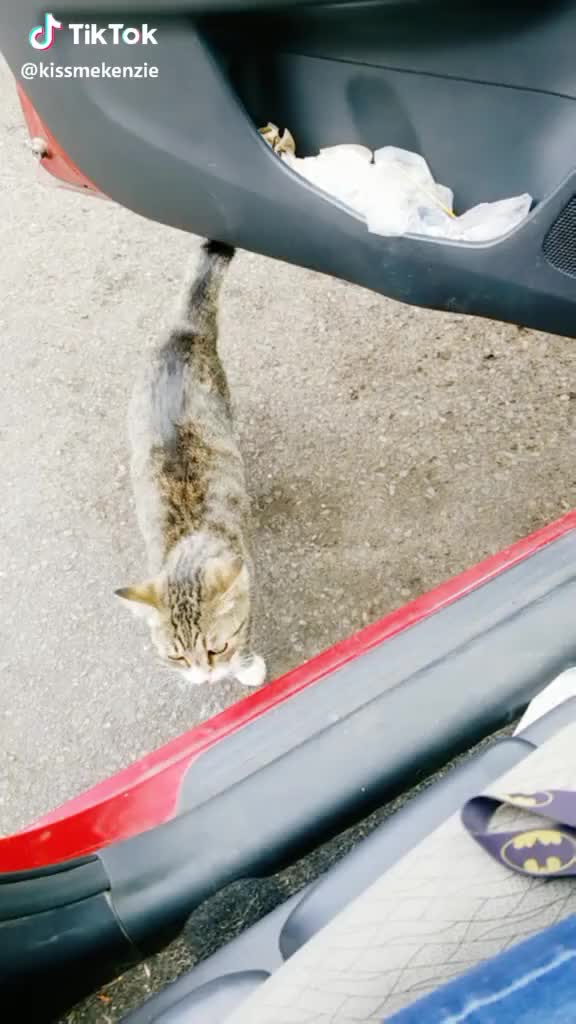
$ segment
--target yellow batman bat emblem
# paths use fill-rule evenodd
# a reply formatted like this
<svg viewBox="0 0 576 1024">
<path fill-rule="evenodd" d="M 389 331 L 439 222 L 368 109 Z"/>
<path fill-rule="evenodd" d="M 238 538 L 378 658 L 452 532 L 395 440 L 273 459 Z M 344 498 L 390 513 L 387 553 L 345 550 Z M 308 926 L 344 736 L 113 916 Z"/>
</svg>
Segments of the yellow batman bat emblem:
<svg viewBox="0 0 576 1024">
<path fill-rule="evenodd" d="M 548 875 L 566 871 L 576 863 L 576 839 L 566 832 L 551 828 L 545 829 L 529 829 L 508 839 L 501 848 L 501 857 L 505 864 L 514 869 L 537 875 Z M 525 853 L 529 850 L 530 854 Z"/>
</svg>

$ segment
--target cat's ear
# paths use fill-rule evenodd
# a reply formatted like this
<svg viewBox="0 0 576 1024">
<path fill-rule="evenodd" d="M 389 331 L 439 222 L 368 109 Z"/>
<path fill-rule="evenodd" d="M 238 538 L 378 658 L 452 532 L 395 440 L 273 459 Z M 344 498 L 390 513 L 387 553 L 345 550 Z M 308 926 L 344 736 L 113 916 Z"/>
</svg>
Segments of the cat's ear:
<svg viewBox="0 0 576 1024">
<path fill-rule="evenodd" d="M 247 596 L 249 588 L 249 581 L 248 570 L 242 556 L 232 555 L 210 559 L 206 564 L 204 572 L 204 582 L 209 599 L 219 616 L 227 614 L 242 596 Z"/>
<path fill-rule="evenodd" d="M 245 568 L 245 564 L 240 555 L 222 556 L 209 559 L 206 563 L 204 570 L 204 584 L 208 593 L 212 595 L 219 596 L 226 593 L 239 582 L 242 572 Z"/>
<path fill-rule="evenodd" d="M 115 595 L 128 604 L 132 612 L 139 617 L 148 618 L 158 610 L 160 606 L 160 601 L 155 582 L 156 581 L 152 580 L 132 586 L 121 588 L 115 591 Z"/>
</svg>

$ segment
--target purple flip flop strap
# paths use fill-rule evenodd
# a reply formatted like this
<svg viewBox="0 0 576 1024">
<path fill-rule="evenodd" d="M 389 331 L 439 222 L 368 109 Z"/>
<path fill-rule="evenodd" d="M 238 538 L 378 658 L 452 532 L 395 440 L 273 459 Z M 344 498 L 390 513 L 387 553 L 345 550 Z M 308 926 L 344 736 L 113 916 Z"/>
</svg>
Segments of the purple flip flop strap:
<svg viewBox="0 0 576 1024">
<path fill-rule="evenodd" d="M 526 876 L 553 878 L 576 876 L 576 791 L 551 790 L 543 792 L 507 794 L 499 798 L 483 796 L 473 798 L 466 803 L 461 813 L 462 822 L 467 830 L 480 846 L 496 860 L 510 869 Z M 488 827 L 495 812 L 503 805 L 514 807 L 547 819 L 552 823 L 549 827 L 539 826 L 500 832 L 489 831 Z"/>
</svg>

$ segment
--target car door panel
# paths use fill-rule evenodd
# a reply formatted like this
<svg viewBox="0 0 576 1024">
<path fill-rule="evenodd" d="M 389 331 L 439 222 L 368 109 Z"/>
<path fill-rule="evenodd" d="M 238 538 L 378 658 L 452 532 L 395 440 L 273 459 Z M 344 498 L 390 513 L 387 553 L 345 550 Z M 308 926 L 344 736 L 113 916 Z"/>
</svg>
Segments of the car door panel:
<svg viewBox="0 0 576 1024">
<path fill-rule="evenodd" d="M 232 11 L 220 2 L 187 3 L 188 18 L 160 4 L 64 4 L 62 17 L 71 20 L 71 8 L 106 24 L 114 11 L 126 11 L 127 24 L 140 17 L 157 26 L 158 46 L 143 48 L 74 46 L 63 32 L 49 54 L 54 65 L 75 66 L 106 60 L 122 66 L 146 61 L 158 66 L 158 78 L 33 81 L 25 86 L 30 99 L 70 158 L 104 193 L 137 212 L 173 226 L 340 277 L 408 303 L 499 318 L 571 336 L 576 334 L 576 244 L 572 227 L 576 219 L 576 115 L 576 63 L 571 56 L 571 39 L 576 38 L 576 3 L 541 5 L 539 9 L 475 4 L 462 10 L 443 3 L 347 4 L 341 7 L 286 5 L 275 12 L 270 2 L 257 11 L 243 0 Z M 261 139 L 256 128 L 270 118 L 293 131 L 301 156 L 338 142 L 360 142 L 373 148 L 392 143 L 424 154 L 437 180 L 454 187 L 459 212 L 476 203 L 529 191 L 536 202 L 528 219 L 508 236 L 488 244 L 466 244 L 419 237 L 387 238 L 369 233 L 362 219 L 288 169 Z M 16 12 L 0 13 L 3 49 L 15 73 L 31 54 L 26 35 L 39 16 L 34 0 L 23 0 Z"/>
</svg>

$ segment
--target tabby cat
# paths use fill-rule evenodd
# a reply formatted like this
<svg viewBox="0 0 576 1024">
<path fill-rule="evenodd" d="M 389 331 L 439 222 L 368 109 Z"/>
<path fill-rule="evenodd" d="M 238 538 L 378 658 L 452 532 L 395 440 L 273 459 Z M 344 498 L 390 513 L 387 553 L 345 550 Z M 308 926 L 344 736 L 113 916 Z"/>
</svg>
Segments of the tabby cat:
<svg viewBox="0 0 576 1024">
<path fill-rule="evenodd" d="M 152 640 L 162 660 L 180 671 L 193 685 L 233 677 L 246 686 L 258 686 L 265 680 L 265 661 L 251 651 L 250 638 L 253 571 L 246 538 L 249 510 L 243 463 L 234 431 L 227 380 L 217 352 L 219 288 L 235 250 L 222 244 L 207 241 L 202 245 L 199 265 L 188 295 L 183 321 L 171 330 L 166 341 L 154 352 L 143 377 L 134 390 L 129 413 L 132 481 L 139 523 L 148 551 L 150 577 L 144 582 L 118 590 L 116 594 L 149 623 Z"/>
</svg>

